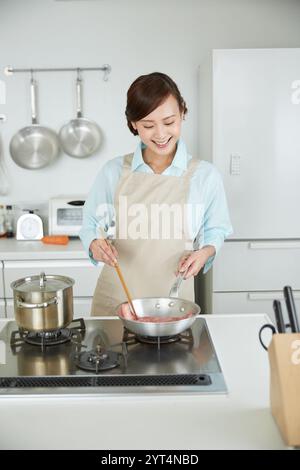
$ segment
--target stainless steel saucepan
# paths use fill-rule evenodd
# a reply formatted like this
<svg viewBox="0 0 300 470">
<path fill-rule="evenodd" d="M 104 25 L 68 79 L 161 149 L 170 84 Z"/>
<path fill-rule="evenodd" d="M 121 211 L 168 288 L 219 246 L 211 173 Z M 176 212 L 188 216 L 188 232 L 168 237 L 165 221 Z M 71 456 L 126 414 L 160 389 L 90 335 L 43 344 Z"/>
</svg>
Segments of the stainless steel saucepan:
<svg viewBox="0 0 300 470">
<path fill-rule="evenodd" d="M 36 96 L 36 81 L 31 77 L 30 87 L 31 89 L 31 103 L 32 125 L 23 128 L 12 137 L 9 148 L 11 156 L 15 163 L 19 166 L 25 169 L 29 169 L 33 170 L 42 168 L 53 162 L 59 153 L 59 143 L 57 134 L 52 129 L 45 127 L 39 125 L 37 117 Z"/>
<path fill-rule="evenodd" d="M 178 298 L 178 291 L 185 273 L 178 277 L 170 292 L 169 297 L 153 297 L 137 299 L 132 300 L 136 312 L 139 317 L 161 317 L 163 322 L 146 322 L 135 320 L 131 320 L 127 319 L 122 316 L 122 306 L 128 302 L 121 303 L 117 308 L 117 313 L 126 328 L 136 334 L 142 336 L 155 337 L 172 336 L 181 333 L 192 326 L 201 310 L 197 304 L 188 300 Z M 165 323 L 162 319 L 167 317 L 177 317 L 180 319 Z M 192 314 L 187 318 L 181 318 L 187 314 Z"/>
</svg>

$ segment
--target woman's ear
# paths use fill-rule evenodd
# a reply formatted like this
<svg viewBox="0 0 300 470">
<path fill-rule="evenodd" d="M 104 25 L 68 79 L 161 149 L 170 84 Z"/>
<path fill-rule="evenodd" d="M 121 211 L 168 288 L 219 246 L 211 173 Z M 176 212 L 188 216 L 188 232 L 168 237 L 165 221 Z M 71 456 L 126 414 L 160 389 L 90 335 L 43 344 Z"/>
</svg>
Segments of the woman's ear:
<svg viewBox="0 0 300 470">
<path fill-rule="evenodd" d="M 131 124 L 134 130 L 138 130 L 137 129 L 135 122 L 131 122 Z"/>
</svg>

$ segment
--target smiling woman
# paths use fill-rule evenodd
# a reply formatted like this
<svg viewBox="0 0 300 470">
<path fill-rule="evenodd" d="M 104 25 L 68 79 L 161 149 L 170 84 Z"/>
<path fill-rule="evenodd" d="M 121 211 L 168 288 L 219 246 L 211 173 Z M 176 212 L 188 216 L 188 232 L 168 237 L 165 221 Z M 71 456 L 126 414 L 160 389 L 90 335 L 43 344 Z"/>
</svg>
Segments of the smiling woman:
<svg viewBox="0 0 300 470">
<path fill-rule="evenodd" d="M 139 136 L 146 147 L 143 154 L 144 161 L 157 173 L 162 173 L 166 167 L 170 165 L 176 152 L 176 143 L 180 137 L 181 128 L 181 124 L 187 111 L 186 103 L 181 95 L 177 86 L 173 80 L 165 74 L 159 73 L 154 73 L 147 76 L 142 76 L 135 80 L 128 91 L 126 114 L 128 126 L 132 133 Z M 166 158 L 157 159 L 157 152 Z"/>
<path fill-rule="evenodd" d="M 186 104 L 175 82 L 163 73 L 156 72 L 138 77 L 129 88 L 127 95 L 126 117 L 129 130 L 141 139 L 135 152 L 109 161 L 100 172 L 86 201 L 83 214 L 83 224 L 80 236 L 93 264 L 104 261 L 105 265 L 100 275 L 95 291 L 92 308 L 92 315 L 114 315 L 116 307 L 126 299 L 113 267 L 112 259 L 118 259 L 133 298 L 152 297 L 165 297 L 179 272 L 186 272 L 180 295 L 183 299 L 194 300 L 194 277 L 203 267 L 205 272 L 209 269 L 217 252 L 228 235 L 232 232 L 223 185 L 220 175 L 211 163 L 190 156 L 181 137 L 182 123 L 187 112 Z M 105 243 L 107 238 L 114 239 L 112 243 Z M 159 224 L 161 217 L 167 223 Z"/>
</svg>

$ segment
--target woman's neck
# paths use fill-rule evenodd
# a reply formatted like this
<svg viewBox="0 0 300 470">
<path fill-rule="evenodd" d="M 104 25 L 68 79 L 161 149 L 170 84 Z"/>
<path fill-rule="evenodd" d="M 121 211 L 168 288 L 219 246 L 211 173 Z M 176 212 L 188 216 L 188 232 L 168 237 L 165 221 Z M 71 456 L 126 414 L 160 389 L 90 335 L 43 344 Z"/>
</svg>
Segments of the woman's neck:
<svg viewBox="0 0 300 470">
<path fill-rule="evenodd" d="M 151 151 L 148 147 L 142 150 L 142 154 L 144 162 L 151 167 L 154 172 L 155 173 L 159 173 L 157 174 L 163 173 L 164 170 L 170 166 L 173 160 L 176 153 L 177 147 L 177 145 L 174 150 L 168 155 L 164 156 L 158 155 Z"/>
</svg>

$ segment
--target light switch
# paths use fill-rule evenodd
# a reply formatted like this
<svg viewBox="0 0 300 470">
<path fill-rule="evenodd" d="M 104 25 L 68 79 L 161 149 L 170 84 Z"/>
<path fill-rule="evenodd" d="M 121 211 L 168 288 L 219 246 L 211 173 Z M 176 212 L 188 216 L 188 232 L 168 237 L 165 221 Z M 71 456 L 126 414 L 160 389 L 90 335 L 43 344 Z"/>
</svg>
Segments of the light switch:
<svg viewBox="0 0 300 470">
<path fill-rule="evenodd" d="M 233 175 L 240 175 L 240 157 L 239 155 L 231 154 L 230 161 L 230 174 Z"/>
</svg>

